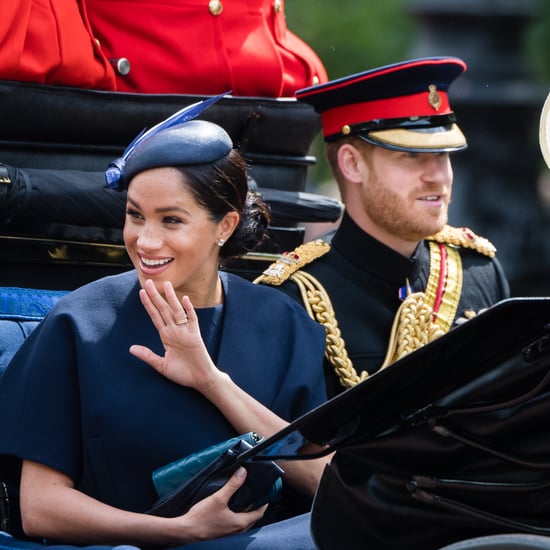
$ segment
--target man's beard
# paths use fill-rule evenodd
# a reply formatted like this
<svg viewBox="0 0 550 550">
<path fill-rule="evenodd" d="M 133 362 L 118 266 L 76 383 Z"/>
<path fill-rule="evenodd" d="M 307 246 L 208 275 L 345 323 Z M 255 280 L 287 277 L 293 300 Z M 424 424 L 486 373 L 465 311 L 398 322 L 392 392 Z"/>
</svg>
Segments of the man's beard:
<svg viewBox="0 0 550 550">
<path fill-rule="evenodd" d="M 414 199 L 408 200 L 388 189 L 381 184 L 379 178 L 371 172 L 371 177 L 362 195 L 363 207 L 371 220 L 386 232 L 394 236 L 407 241 L 419 241 L 440 231 L 448 221 L 448 205 L 443 205 L 438 214 L 420 213 Z M 419 194 L 425 195 L 439 194 L 428 189 Z M 408 196 L 418 196 L 419 192 L 413 191 Z"/>
</svg>

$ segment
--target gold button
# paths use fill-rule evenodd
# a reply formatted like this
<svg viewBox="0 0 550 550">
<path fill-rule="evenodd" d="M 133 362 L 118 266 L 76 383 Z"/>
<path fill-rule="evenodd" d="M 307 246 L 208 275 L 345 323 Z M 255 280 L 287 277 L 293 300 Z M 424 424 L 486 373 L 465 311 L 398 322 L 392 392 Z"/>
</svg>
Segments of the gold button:
<svg viewBox="0 0 550 550">
<path fill-rule="evenodd" d="M 314 77 L 313 75 L 312 81 L 312 85 L 314 86 L 318 84 L 319 84 L 320 80 L 318 76 L 316 74 Z"/>
<path fill-rule="evenodd" d="M 273 3 L 275 13 L 279 13 L 281 10 L 282 9 L 282 5 L 281 0 L 274 0 L 274 5 Z"/>
<path fill-rule="evenodd" d="M 223 6 L 220 0 L 210 0 L 209 3 L 208 8 L 209 6 L 209 11 L 213 16 L 217 16 L 221 14 L 223 9 Z"/>
<path fill-rule="evenodd" d="M 344 125 L 341 130 L 341 133 L 344 135 L 349 135 L 351 132 L 351 127 L 348 125 Z"/>
</svg>

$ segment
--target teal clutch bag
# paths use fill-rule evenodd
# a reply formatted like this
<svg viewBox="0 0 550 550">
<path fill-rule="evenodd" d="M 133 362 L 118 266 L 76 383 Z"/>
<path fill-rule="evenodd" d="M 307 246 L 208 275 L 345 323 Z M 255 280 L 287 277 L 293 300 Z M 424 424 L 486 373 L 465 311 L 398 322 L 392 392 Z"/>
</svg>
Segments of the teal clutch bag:
<svg viewBox="0 0 550 550">
<path fill-rule="evenodd" d="M 213 445 L 155 470 L 152 475 L 153 482 L 158 495 L 162 498 L 173 493 L 220 457 L 242 442 L 254 447 L 261 439 L 255 432 L 249 432 Z M 279 476 L 274 482 L 270 490 L 262 497 L 262 501 L 256 503 L 256 507 L 268 502 L 275 502 L 279 500 L 282 487 L 282 480 Z M 247 467 L 246 463 L 242 466 Z"/>
</svg>

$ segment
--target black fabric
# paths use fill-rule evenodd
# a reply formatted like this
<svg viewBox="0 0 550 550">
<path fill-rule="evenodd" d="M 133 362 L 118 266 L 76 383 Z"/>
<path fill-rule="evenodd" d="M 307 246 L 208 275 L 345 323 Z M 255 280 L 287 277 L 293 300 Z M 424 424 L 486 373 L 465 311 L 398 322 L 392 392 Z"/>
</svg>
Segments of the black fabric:
<svg viewBox="0 0 550 550">
<path fill-rule="evenodd" d="M 281 433 L 260 443 L 255 452 L 274 461 L 293 440 L 297 446 L 307 441 L 327 446 L 323 452 L 337 451 L 324 474 L 313 504 L 311 525 L 314 539 L 320 550 L 355 549 L 370 547 L 379 549 L 412 548 L 433 549 L 468 538 L 503 533 L 526 533 L 550 536 L 550 441 L 547 435 L 550 400 L 550 298 L 506 300 L 336 397 L 294 422 Z"/>
<path fill-rule="evenodd" d="M 186 106 L 209 97 L 180 94 L 140 94 L 99 91 L 0 80 L 0 162 L 23 167 L 103 171 L 144 128 L 149 128 Z M 311 106 L 293 100 L 285 99 L 226 96 L 202 114 L 200 119 L 217 123 L 228 132 L 234 143 L 250 162 L 252 176 L 260 186 L 287 190 L 304 191 L 307 167 L 316 161 L 308 153 L 313 139 L 320 129 L 320 119 Z"/>
<path fill-rule="evenodd" d="M 69 170 L 21 168 L 9 165 L 4 165 L 9 174 L 10 183 L 6 185 L 7 193 L 0 205 L 0 234 L 40 237 L 52 237 L 69 240 L 77 240 L 98 243 L 122 243 L 122 230 L 125 214 L 126 193 L 118 193 L 106 188 L 104 173 L 79 170 Z"/>
<path fill-rule="evenodd" d="M 545 420 L 550 415 L 550 347 L 532 363 L 523 352 L 499 362 L 493 369 L 426 405 L 406 412 L 392 426 L 373 437 L 355 436 L 340 448 L 324 476 L 314 503 L 312 521 L 314 539 L 321 550 L 363 548 L 366 541 L 378 548 L 433 548 L 468 537 L 516 531 L 550 536 L 550 451 Z M 337 533 L 333 525 L 341 526 Z"/>
<path fill-rule="evenodd" d="M 122 231 L 125 215 L 126 193 L 106 189 L 104 172 L 96 171 L 21 168 L 9 165 L 0 165 L 6 172 L 8 182 L 1 186 L 5 193 L 0 198 L 0 234 L 56 238 L 101 243 L 111 243 L 122 244 Z M 313 221 L 336 221 L 340 215 L 341 207 L 337 200 L 315 194 L 258 187 L 254 181 L 253 188 L 269 206 L 273 225 Z"/>
<path fill-rule="evenodd" d="M 20 479 L 21 465 L 20 461 L 12 457 L 0 455 L 0 532 L 5 532 L 17 537 L 25 538 L 21 522 L 19 503 L 19 487 L 18 480 Z"/>
<path fill-rule="evenodd" d="M 519 550 L 550 549 L 550 538 L 545 536 L 522 534 L 504 534 L 500 535 L 495 535 L 473 538 L 446 546 L 439 550 Z"/>
</svg>

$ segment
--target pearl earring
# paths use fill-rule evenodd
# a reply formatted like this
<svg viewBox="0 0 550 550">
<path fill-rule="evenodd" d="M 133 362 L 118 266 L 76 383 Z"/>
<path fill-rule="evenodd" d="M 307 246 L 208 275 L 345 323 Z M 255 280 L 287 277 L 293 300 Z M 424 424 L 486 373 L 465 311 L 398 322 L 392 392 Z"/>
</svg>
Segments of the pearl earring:
<svg viewBox="0 0 550 550">
<path fill-rule="evenodd" d="M 225 240 L 221 238 L 220 238 L 217 243 L 219 247 L 221 247 L 225 244 Z"/>
</svg>

